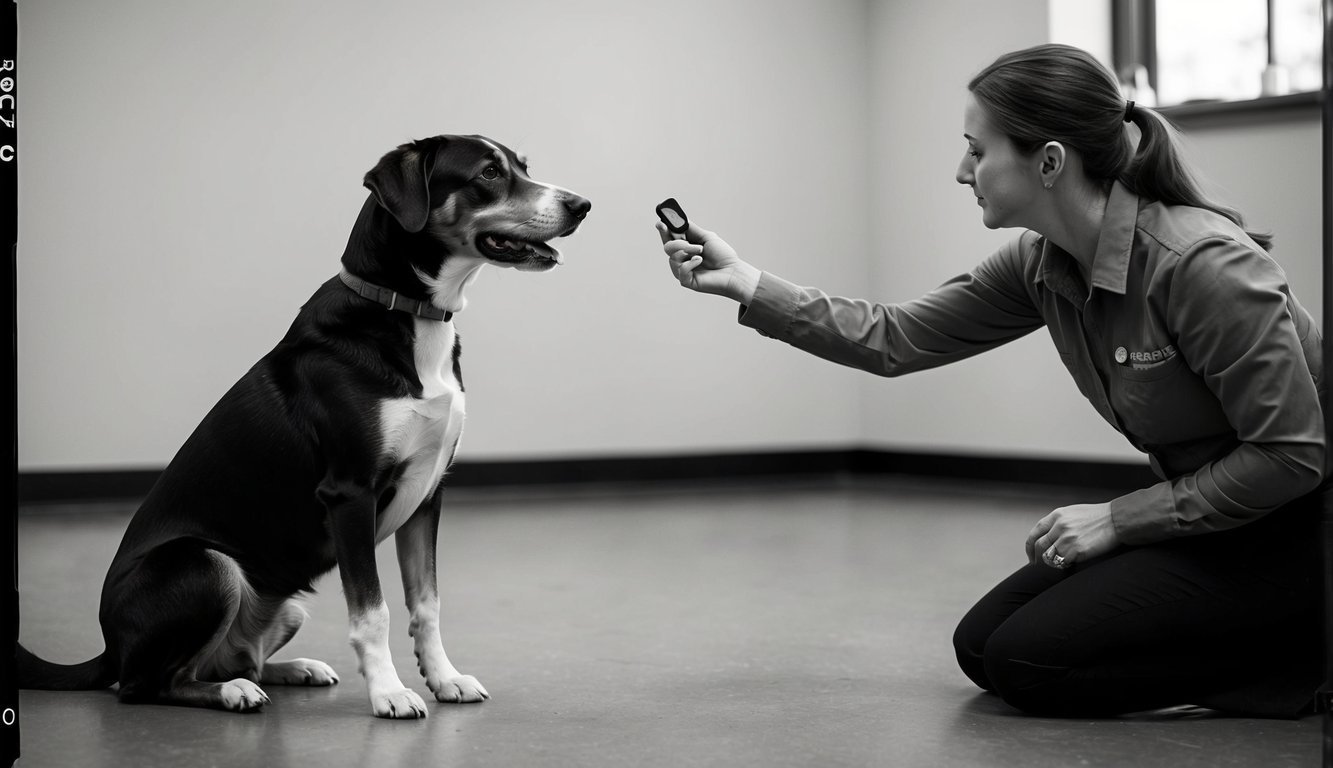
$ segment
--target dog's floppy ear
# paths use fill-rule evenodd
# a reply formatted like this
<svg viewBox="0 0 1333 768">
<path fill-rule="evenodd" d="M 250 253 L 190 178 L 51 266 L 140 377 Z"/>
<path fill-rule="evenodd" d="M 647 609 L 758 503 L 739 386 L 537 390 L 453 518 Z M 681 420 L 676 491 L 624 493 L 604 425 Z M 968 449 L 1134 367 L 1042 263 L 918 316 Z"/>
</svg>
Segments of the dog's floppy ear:
<svg viewBox="0 0 1333 768">
<path fill-rule="evenodd" d="M 425 146 L 417 143 L 404 145 L 386 154 L 371 171 L 366 174 L 363 181 L 364 185 L 371 190 L 380 205 L 393 216 L 407 232 L 419 232 L 425 227 L 430 209 L 430 179 L 438 147 L 433 145 Z"/>
</svg>

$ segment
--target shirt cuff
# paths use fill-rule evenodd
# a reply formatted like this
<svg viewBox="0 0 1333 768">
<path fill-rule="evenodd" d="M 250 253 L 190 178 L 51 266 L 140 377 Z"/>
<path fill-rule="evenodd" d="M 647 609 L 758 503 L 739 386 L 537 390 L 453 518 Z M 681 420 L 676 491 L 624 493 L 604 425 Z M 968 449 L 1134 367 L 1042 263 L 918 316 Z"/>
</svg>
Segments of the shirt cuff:
<svg viewBox="0 0 1333 768">
<path fill-rule="evenodd" d="M 738 316 L 739 324 L 751 328 L 768 337 L 785 338 L 791 325 L 803 292 L 798 286 L 767 272 L 762 272 L 754 296 L 750 304 L 741 306 Z"/>
</svg>

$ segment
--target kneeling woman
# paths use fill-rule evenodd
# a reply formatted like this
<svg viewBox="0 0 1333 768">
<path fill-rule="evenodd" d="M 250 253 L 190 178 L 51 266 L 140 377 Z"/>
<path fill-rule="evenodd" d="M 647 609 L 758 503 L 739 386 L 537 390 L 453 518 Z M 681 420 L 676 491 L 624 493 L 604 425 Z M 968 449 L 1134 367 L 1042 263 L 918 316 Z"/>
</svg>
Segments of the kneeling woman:
<svg viewBox="0 0 1333 768">
<path fill-rule="evenodd" d="M 1030 563 L 991 590 L 962 620 L 953 639 L 960 665 L 969 678 L 1025 712 L 1057 716 L 1099 716 L 1191 704 L 1247 715 L 1296 716 L 1309 710 L 1320 681 L 1319 499 L 1326 473 L 1326 443 L 1319 398 L 1320 334 L 1267 251 L 1268 237 L 1246 231 L 1238 214 L 1206 200 L 1181 162 L 1173 130 L 1158 113 L 1124 101 L 1113 75 L 1083 50 L 1047 44 L 1003 56 L 970 82 L 962 129 L 968 145 L 956 178 L 977 195 L 985 226 L 1027 229 L 976 268 L 918 299 L 893 306 L 842 298 L 792 284 L 746 263 L 718 235 L 693 225 L 681 240 L 659 227 L 672 272 L 685 288 L 731 297 L 745 306 L 739 322 L 828 360 L 889 377 L 950 363 L 1046 327 L 1077 386 L 1106 420 L 1149 456 L 1161 482 L 1111 501 L 1059 508 L 1037 521 L 1025 542 Z M 1141 134 L 1133 146 L 1130 122 Z"/>
</svg>

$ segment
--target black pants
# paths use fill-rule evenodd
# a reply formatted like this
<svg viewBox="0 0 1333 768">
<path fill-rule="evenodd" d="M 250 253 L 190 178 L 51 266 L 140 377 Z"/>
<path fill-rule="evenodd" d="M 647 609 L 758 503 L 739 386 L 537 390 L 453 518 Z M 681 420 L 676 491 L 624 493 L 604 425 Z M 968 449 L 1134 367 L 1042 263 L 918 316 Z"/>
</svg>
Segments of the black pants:
<svg viewBox="0 0 1333 768">
<path fill-rule="evenodd" d="M 1105 716 L 1190 704 L 1255 716 L 1293 717 L 1308 713 L 1322 679 L 1320 652 L 1322 580 L 1319 569 L 1320 494 L 1314 493 L 1241 528 L 1138 547 L 1128 547 L 1061 571 L 1037 561 L 1018 570 L 979 601 L 961 621 L 953 640 L 961 668 L 973 682 L 1023 711 L 1048 716 Z"/>
</svg>

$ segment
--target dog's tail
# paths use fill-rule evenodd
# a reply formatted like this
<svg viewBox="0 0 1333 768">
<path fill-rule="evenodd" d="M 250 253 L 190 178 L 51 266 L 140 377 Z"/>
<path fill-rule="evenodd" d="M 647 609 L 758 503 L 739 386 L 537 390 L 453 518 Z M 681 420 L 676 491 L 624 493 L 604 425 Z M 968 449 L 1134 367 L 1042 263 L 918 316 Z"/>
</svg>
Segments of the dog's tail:
<svg viewBox="0 0 1333 768">
<path fill-rule="evenodd" d="M 62 665 L 46 661 L 36 656 L 19 644 L 16 653 L 16 677 L 19 688 L 45 690 L 95 690 L 109 687 L 118 680 L 110 658 L 106 652 L 88 661 L 73 665 Z"/>
</svg>

